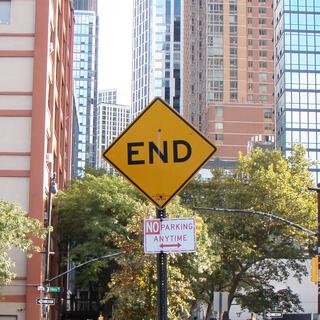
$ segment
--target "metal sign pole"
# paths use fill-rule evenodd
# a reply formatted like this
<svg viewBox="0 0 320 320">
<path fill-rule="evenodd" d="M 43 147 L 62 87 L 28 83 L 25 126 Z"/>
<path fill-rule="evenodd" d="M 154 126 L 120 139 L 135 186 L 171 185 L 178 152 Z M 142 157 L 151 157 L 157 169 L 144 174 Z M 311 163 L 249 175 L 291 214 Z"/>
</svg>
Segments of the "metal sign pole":
<svg viewBox="0 0 320 320">
<path fill-rule="evenodd" d="M 317 187 L 309 187 L 308 189 L 310 190 L 317 191 L 317 205 L 318 209 L 317 214 L 318 225 L 317 242 L 317 247 L 318 265 L 318 273 L 317 277 L 318 283 L 318 292 L 317 297 L 318 295 L 317 312 L 317 319 L 320 320 L 320 279 L 319 275 L 320 265 L 320 182 L 319 184 L 318 182 Z"/>
<path fill-rule="evenodd" d="M 157 298 L 158 310 L 158 320 L 166 320 L 168 319 L 167 314 L 167 254 L 162 252 L 161 252 L 157 254 L 157 265 L 158 287 L 158 294 Z M 157 209 L 157 218 L 161 219 L 166 218 L 166 213 L 165 209 Z"/>
<path fill-rule="evenodd" d="M 317 214 L 318 222 L 318 226 L 317 243 L 317 247 L 318 265 L 318 305 L 317 307 L 318 319 L 320 319 L 320 281 L 319 277 L 320 263 L 320 187 L 319 189 L 320 185 L 319 183 L 317 186 L 317 198 L 318 210 Z"/>
</svg>

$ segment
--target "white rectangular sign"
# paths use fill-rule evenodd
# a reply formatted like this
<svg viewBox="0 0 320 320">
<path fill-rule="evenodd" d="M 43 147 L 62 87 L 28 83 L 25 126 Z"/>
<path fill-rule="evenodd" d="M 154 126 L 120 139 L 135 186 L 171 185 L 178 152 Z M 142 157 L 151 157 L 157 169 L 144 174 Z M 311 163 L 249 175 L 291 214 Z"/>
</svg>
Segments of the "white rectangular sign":
<svg viewBox="0 0 320 320">
<path fill-rule="evenodd" d="M 269 318 L 282 318 L 283 316 L 283 315 L 282 311 L 270 311 L 266 313 L 266 317 Z"/>
<path fill-rule="evenodd" d="M 194 218 L 174 218 L 170 219 L 148 219 L 144 220 L 144 253 L 158 253 L 163 252 L 167 253 L 174 252 L 196 252 L 196 243 L 195 220 Z"/>
<path fill-rule="evenodd" d="M 55 305 L 55 299 L 53 298 L 37 298 L 37 304 L 44 305 Z"/>
</svg>

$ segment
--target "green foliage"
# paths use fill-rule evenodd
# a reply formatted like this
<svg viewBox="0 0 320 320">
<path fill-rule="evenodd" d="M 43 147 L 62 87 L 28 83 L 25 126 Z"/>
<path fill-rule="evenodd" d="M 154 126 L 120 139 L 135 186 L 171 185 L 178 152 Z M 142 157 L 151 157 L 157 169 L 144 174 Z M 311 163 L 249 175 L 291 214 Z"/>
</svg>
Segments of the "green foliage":
<svg viewBox="0 0 320 320">
<path fill-rule="evenodd" d="M 207 270 L 206 280 L 196 293 L 197 299 L 203 299 L 210 304 L 213 291 L 229 291 L 229 308 L 234 298 L 243 307 L 259 313 L 271 306 L 281 305 L 283 309 L 289 311 L 299 308 L 299 299 L 290 291 L 283 290 L 281 295 L 275 292 L 272 281 L 283 281 L 287 279 L 289 274 L 293 275 L 299 280 L 306 271 L 304 263 L 306 250 L 314 246 L 315 240 L 308 235 L 285 224 L 272 221 L 260 216 L 226 213 L 201 213 L 206 222 L 211 240 L 217 250 L 215 254 L 219 256 L 218 267 L 214 264 L 214 269 Z M 309 229 L 316 230 L 316 196 L 307 189 L 314 183 L 308 170 L 309 163 L 305 158 L 305 150 L 297 145 L 291 157 L 286 160 L 280 151 L 264 151 L 256 148 L 251 154 L 240 157 L 236 170 L 231 174 L 219 169 L 212 172 L 213 178 L 208 181 L 193 181 L 185 190 L 182 195 L 183 202 L 190 206 L 244 209 L 266 212 L 284 218 Z M 263 299 L 256 299 L 259 294 L 263 295 Z"/>
<path fill-rule="evenodd" d="M 292 292 L 291 288 L 287 287 L 287 288 L 275 291 L 272 285 L 261 286 L 257 285 L 253 290 L 249 291 L 244 294 L 239 294 L 239 298 L 241 299 L 242 303 L 242 307 L 256 313 L 261 313 L 261 310 L 273 310 L 274 306 L 277 306 L 278 310 L 284 310 L 287 312 L 291 312 L 295 313 L 301 311 L 300 301 L 298 295 Z"/>
<path fill-rule="evenodd" d="M 92 176 L 99 177 L 105 175 L 106 175 L 106 170 L 103 168 L 95 168 L 89 167 L 87 166 L 84 171 L 85 176 L 86 175 L 90 175 Z"/>
<path fill-rule="evenodd" d="M 229 307 L 235 299 L 242 307 L 258 313 L 270 307 L 280 307 L 285 311 L 294 311 L 299 309 L 299 299 L 289 288 L 277 292 L 271 283 L 286 280 L 290 274 L 299 280 L 305 272 L 304 260 L 306 254 L 314 245 L 314 240 L 308 235 L 287 225 L 258 216 L 229 213 L 200 213 L 205 223 L 198 240 L 196 254 L 169 254 L 168 259 L 168 271 L 169 319 L 183 319 L 187 317 L 191 306 L 197 301 L 207 301 L 210 310 L 213 291 L 229 291 Z M 155 208 L 135 189 L 127 182 L 120 177 L 109 176 L 98 172 L 86 173 L 84 178 L 75 180 L 65 193 L 59 193 L 56 209 L 60 221 L 59 228 L 60 242 L 62 253 L 70 244 L 72 261 L 80 263 L 95 257 L 121 251 L 126 253 L 113 260 L 101 260 L 82 269 L 77 275 L 78 287 L 93 288 L 105 304 L 113 303 L 116 319 L 145 320 L 154 319 L 156 315 L 156 299 L 157 295 L 156 278 L 156 260 L 154 255 L 145 255 L 143 251 L 143 219 L 155 216 Z M 185 207 L 195 206 L 245 209 L 266 212 L 284 218 L 309 229 L 316 230 L 316 195 L 307 189 L 313 184 L 308 168 L 309 164 L 305 159 L 305 151 L 297 145 L 292 155 L 287 161 L 279 151 L 265 151 L 257 149 L 247 156 L 241 156 L 236 170 L 232 173 L 219 169 L 212 171 L 213 177 L 210 181 L 192 181 L 181 194 L 183 207 L 176 196 L 167 208 L 168 216 L 175 217 L 191 217 L 194 213 Z"/>
<path fill-rule="evenodd" d="M 61 247 L 64 251 L 68 244 L 71 246 L 71 260 L 77 263 L 83 262 L 94 257 L 105 255 L 115 252 L 117 248 L 114 243 L 113 234 L 127 234 L 127 225 L 135 211 L 138 203 L 135 199 L 136 191 L 127 183 L 122 178 L 105 175 L 96 177 L 88 173 L 84 178 L 75 180 L 71 185 L 66 192 L 59 193 L 57 209 L 60 217 L 59 230 Z M 100 261 L 83 270 L 77 277 L 80 286 L 87 287 L 90 281 L 99 281 L 99 272 L 109 266 L 109 261 Z"/>
<path fill-rule="evenodd" d="M 43 238 L 45 234 L 44 230 L 39 220 L 34 219 L 30 219 L 26 214 L 19 206 L 0 200 L 0 285 L 7 284 L 15 275 L 12 271 L 12 267 L 14 266 L 14 262 L 8 257 L 8 252 L 12 247 L 16 247 L 24 251 L 39 251 L 39 248 L 33 244 L 32 237 Z"/>
<path fill-rule="evenodd" d="M 60 245 L 63 253 L 69 243 L 71 247 L 71 260 L 77 263 L 83 262 L 95 256 L 100 256 L 124 250 L 125 255 L 120 256 L 115 260 L 101 260 L 81 270 L 77 275 L 78 287 L 88 288 L 93 287 L 105 304 L 112 302 L 115 315 L 117 319 L 154 319 L 156 314 L 156 264 L 155 255 L 145 255 L 143 251 L 143 218 L 155 217 L 155 208 L 151 205 L 127 182 L 120 177 L 104 175 L 96 177 L 88 174 L 84 178 L 75 180 L 66 192 L 58 195 L 57 213 L 60 219 L 59 227 Z M 190 279 L 181 271 L 181 264 L 186 269 L 191 269 L 186 256 L 170 255 L 168 265 L 168 275 L 169 279 L 168 294 L 170 303 L 169 308 L 170 319 L 180 319 L 188 314 L 190 303 L 193 298 Z M 182 207 L 176 198 L 168 208 L 168 214 L 174 216 L 193 216 L 192 212 Z M 200 246 L 205 253 L 205 246 L 203 242 Z M 206 259 L 203 257 L 201 261 L 205 264 Z M 196 264 L 196 259 L 192 259 L 192 263 Z"/>
<path fill-rule="evenodd" d="M 127 253 L 119 259 L 120 267 L 112 276 L 110 285 L 110 290 L 105 299 L 115 298 L 115 317 L 118 319 L 146 320 L 155 318 L 157 313 L 157 285 L 156 255 L 144 255 L 143 248 L 143 219 L 156 216 L 154 206 L 144 205 L 137 211 L 128 227 L 132 231 L 130 235 L 126 237 L 122 234 L 113 234 L 114 238 L 120 248 Z M 189 314 L 189 302 L 193 298 L 193 294 L 190 288 L 190 281 L 181 272 L 179 267 L 178 258 L 175 254 L 168 256 L 168 294 L 170 303 L 168 309 L 169 318 L 175 320 L 181 319 Z M 191 213 L 181 207 L 177 202 L 168 207 L 168 212 L 174 211 L 176 216 L 190 216 Z"/>
</svg>

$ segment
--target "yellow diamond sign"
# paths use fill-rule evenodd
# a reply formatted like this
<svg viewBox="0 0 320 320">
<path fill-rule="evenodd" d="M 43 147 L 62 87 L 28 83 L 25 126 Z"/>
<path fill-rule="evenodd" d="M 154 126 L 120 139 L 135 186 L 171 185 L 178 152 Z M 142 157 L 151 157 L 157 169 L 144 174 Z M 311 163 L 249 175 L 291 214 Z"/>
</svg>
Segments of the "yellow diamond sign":
<svg viewBox="0 0 320 320">
<path fill-rule="evenodd" d="M 216 152 L 216 147 L 212 144 L 199 132 L 172 108 L 159 98 L 155 98 L 149 105 L 131 124 L 103 153 L 103 158 L 106 160 L 132 183 L 154 203 L 159 208 L 163 208 L 172 198 L 176 194 L 187 184 L 192 177 L 207 161 Z"/>
</svg>

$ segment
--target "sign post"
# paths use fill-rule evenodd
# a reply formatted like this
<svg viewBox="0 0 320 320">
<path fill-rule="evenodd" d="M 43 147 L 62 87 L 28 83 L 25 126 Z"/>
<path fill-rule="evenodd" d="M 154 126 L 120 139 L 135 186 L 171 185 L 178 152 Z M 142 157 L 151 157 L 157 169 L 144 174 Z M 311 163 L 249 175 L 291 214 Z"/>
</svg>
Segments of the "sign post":
<svg viewBox="0 0 320 320">
<path fill-rule="evenodd" d="M 163 100 L 157 97 L 149 104 L 129 126 L 103 153 L 102 157 L 134 185 L 151 201 L 156 205 L 157 217 L 161 221 L 166 218 L 165 207 L 173 197 L 183 189 L 191 179 L 216 151 L 216 147 Z M 167 256 L 166 249 L 171 246 L 165 243 L 157 254 L 158 298 L 158 320 L 167 320 Z"/>
<path fill-rule="evenodd" d="M 157 254 L 157 265 L 158 287 L 158 300 L 157 298 L 158 305 L 158 320 L 166 320 L 168 319 L 167 312 L 167 305 L 168 301 L 167 296 L 167 254 L 163 252 L 161 252 Z M 165 218 L 166 218 L 166 210 L 164 209 L 157 209 L 157 217 L 161 220 Z"/>
<path fill-rule="evenodd" d="M 317 315 L 318 313 L 317 319 L 320 319 L 320 272 L 319 274 L 320 266 L 320 183 L 318 183 L 316 187 L 310 187 L 307 189 L 312 190 L 317 192 L 317 208 L 318 206 L 317 213 L 318 226 L 317 241 L 317 251 L 318 263 L 317 284 L 318 288 L 317 299 L 318 297 L 317 306 Z"/>
</svg>

